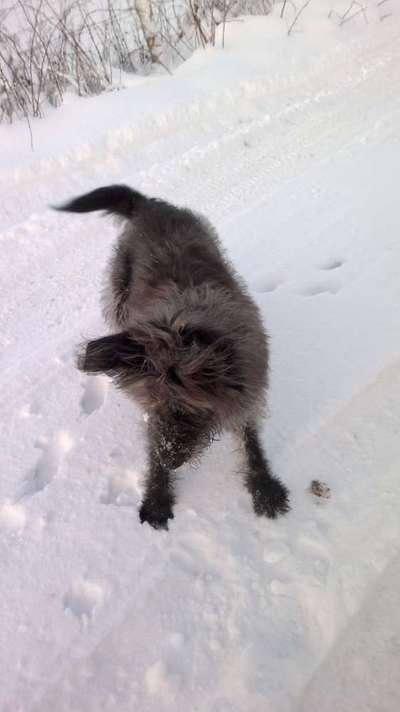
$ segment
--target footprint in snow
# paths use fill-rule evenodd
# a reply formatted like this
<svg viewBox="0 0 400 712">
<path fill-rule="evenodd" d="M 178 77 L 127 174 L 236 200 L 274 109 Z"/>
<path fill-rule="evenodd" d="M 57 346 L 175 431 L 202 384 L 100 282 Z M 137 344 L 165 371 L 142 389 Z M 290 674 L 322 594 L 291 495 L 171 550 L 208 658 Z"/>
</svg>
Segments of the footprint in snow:
<svg viewBox="0 0 400 712">
<path fill-rule="evenodd" d="M 68 432 L 64 431 L 60 431 L 49 442 L 45 439 L 37 443 L 36 447 L 42 451 L 38 461 L 35 467 L 31 473 L 26 479 L 23 485 L 18 500 L 30 497 L 46 488 L 57 474 L 64 458 L 74 445 L 74 441 Z"/>
<path fill-rule="evenodd" d="M 136 471 L 127 469 L 123 471 L 114 473 L 108 480 L 106 489 L 100 500 L 103 504 L 119 506 L 136 507 L 142 495 L 142 489 L 140 483 L 140 475 Z"/>
<path fill-rule="evenodd" d="M 340 258 L 332 258 L 334 259 L 329 259 L 323 263 L 319 266 L 319 269 L 326 271 L 330 271 L 338 269 L 344 265 L 345 264 L 345 260 Z"/>
<path fill-rule="evenodd" d="M 231 700 L 226 698 L 218 698 L 215 702 L 213 707 L 211 708 L 210 712 L 239 712 L 240 708 L 233 704 Z"/>
<path fill-rule="evenodd" d="M 154 698 L 158 698 L 164 702 L 167 700 L 171 703 L 171 708 L 176 697 L 177 689 L 182 685 L 182 679 L 176 666 L 170 660 L 169 664 L 161 658 L 146 668 L 144 675 L 144 682 L 146 690 L 149 696 Z"/>
<path fill-rule="evenodd" d="M 257 293 L 267 293 L 272 292 L 279 288 L 285 281 L 283 276 L 277 275 L 272 275 L 266 276 L 263 279 L 255 280 L 254 289 Z"/>
<path fill-rule="evenodd" d="M 181 650 L 184 645 L 185 640 L 183 634 L 179 632 L 175 632 L 170 634 L 169 639 L 170 647 L 176 650 Z"/>
<path fill-rule="evenodd" d="M 321 295 L 324 294 L 331 294 L 333 295 L 339 292 L 341 286 L 338 282 L 330 281 L 325 281 L 313 285 L 309 285 L 298 291 L 299 295 L 308 297 Z"/>
<path fill-rule="evenodd" d="M 0 506 L 0 528 L 9 531 L 19 532 L 24 529 L 26 521 L 26 516 L 25 509 L 19 504 L 8 502 L 6 502 Z"/>
<path fill-rule="evenodd" d="M 272 279 L 270 280 L 265 282 L 265 283 L 262 288 L 263 289 L 256 290 L 262 293 L 267 293 L 275 291 L 281 284 L 282 283 L 280 280 L 276 279 Z"/>
<path fill-rule="evenodd" d="M 93 618 L 97 609 L 102 605 L 104 598 L 104 593 L 102 587 L 96 583 L 92 581 L 82 579 L 74 582 L 63 598 L 63 607 L 66 612 L 70 612 L 84 625 Z"/>
<path fill-rule="evenodd" d="M 20 409 L 18 413 L 21 419 L 27 419 L 35 416 L 38 417 L 42 417 L 40 410 L 40 406 L 36 403 L 28 403 L 23 405 Z"/>
<path fill-rule="evenodd" d="M 290 552 L 289 547 L 284 543 L 276 542 L 267 547 L 266 547 L 263 554 L 263 558 L 266 563 L 270 564 L 274 564 L 279 562 L 288 556 L 289 556 Z"/>
<path fill-rule="evenodd" d="M 107 378 L 103 376 L 96 376 L 94 377 L 89 377 L 86 382 L 84 387 L 84 391 L 80 402 L 82 415 L 88 416 L 103 406 L 106 398 L 109 384 Z"/>
</svg>

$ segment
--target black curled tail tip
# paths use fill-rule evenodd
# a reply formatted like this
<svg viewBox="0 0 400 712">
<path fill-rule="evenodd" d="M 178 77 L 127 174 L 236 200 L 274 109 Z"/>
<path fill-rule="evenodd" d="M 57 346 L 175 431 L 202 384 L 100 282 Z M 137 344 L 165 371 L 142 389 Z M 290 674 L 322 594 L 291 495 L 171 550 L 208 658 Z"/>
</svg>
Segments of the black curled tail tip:
<svg viewBox="0 0 400 712">
<path fill-rule="evenodd" d="M 55 210 L 76 213 L 83 213 L 97 211 L 103 211 L 121 216 L 127 218 L 131 217 L 139 203 L 147 200 L 142 194 L 124 185 L 109 185 L 111 186 L 102 187 L 85 194 L 77 197 L 60 205 L 52 206 Z"/>
</svg>

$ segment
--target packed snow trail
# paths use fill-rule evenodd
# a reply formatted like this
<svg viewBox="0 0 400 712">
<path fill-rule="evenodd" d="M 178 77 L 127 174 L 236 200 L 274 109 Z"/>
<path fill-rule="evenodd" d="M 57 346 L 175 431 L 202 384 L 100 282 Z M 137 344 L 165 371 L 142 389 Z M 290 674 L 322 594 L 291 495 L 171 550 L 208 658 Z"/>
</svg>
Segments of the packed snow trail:
<svg viewBox="0 0 400 712">
<path fill-rule="evenodd" d="M 348 618 L 357 611 L 362 593 L 373 587 L 388 562 L 398 554 L 398 498 L 400 493 L 397 434 L 400 419 L 394 415 L 400 394 L 400 371 L 398 362 L 314 435 L 292 451 L 280 470 L 284 479 L 296 472 L 293 483 L 294 509 L 291 518 L 266 532 L 260 520 L 250 529 L 246 521 L 248 514 L 237 483 L 232 493 L 242 506 L 223 502 L 220 489 L 230 474 L 226 465 L 227 447 L 212 461 L 219 469 L 216 486 L 213 474 L 201 482 L 190 483 L 183 493 L 198 513 L 178 507 L 177 516 L 182 518 L 183 539 L 176 530 L 162 544 L 163 567 L 147 571 L 146 596 L 134 597 L 129 610 L 86 660 L 73 663 L 63 679 L 36 709 L 44 711 L 137 709 L 186 710 L 297 710 L 297 698 L 304 684 L 346 625 L 349 637 L 354 623 Z M 381 672 L 387 664 L 395 672 L 392 657 L 398 631 L 396 605 L 400 579 L 394 578 L 389 598 L 391 608 L 379 616 L 384 628 L 376 628 L 368 651 L 362 661 L 367 673 L 370 657 Z M 328 660 L 328 671 L 317 672 L 312 692 L 319 702 L 300 709 L 319 711 L 327 681 L 330 685 L 331 697 L 341 709 L 352 709 L 341 696 L 342 675 L 337 681 Z M 311 472 L 329 480 L 333 487 L 333 502 L 310 505 L 303 496 Z M 399 692 L 398 676 L 392 682 L 387 706 L 365 708 L 395 712 L 394 693 Z M 217 514 L 210 513 L 209 501 L 217 490 L 222 507 L 219 531 Z M 392 615 L 393 645 L 385 647 L 388 636 L 389 610 Z M 383 410 L 380 421 L 371 427 L 377 409 Z M 385 469 L 377 474 L 374 462 L 386 462 Z M 356 617 L 354 635 L 363 635 Z M 333 710 L 329 698 L 322 709 Z M 365 698 L 355 685 L 353 695 Z M 352 689 L 352 677 L 347 678 L 348 688 Z M 352 664 L 351 646 L 347 663 Z"/>
<path fill-rule="evenodd" d="M 225 52 L 198 52 L 173 78 L 150 80 L 125 91 L 79 103 L 80 138 L 76 133 L 75 102 L 36 124 L 39 138 L 37 157 L 22 152 L 20 126 L 0 127 L 0 141 L 14 140 L 15 154 L 6 151 L 0 170 L 2 208 L 0 212 L 3 465 L 0 481 L 0 555 L 3 568 L 0 603 L 0 709 L 9 712 L 56 710 L 263 712 L 319 711 L 325 685 L 344 679 L 337 659 L 346 653 L 350 666 L 364 634 L 363 602 L 375 589 L 400 586 L 388 567 L 399 558 L 399 477 L 400 377 L 398 194 L 397 168 L 400 162 L 399 20 L 327 39 L 311 63 L 306 38 L 293 38 L 286 76 L 279 63 L 289 50 L 271 17 L 232 27 Z M 292 490 L 291 514 L 275 523 L 255 518 L 241 482 L 242 456 L 232 438 L 224 437 L 208 451 L 197 469 L 185 468 L 178 485 L 178 505 L 168 535 L 139 524 L 137 513 L 145 467 L 144 423 L 140 411 L 100 378 L 86 379 L 74 369 L 75 347 L 82 339 L 104 333 L 98 303 L 103 271 L 117 227 L 98 215 L 79 217 L 54 214 L 45 207 L 89 188 L 117 181 L 201 210 L 216 223 L 229 256 L 257 298 L 271 336 L 272 364 L 269 419 L 262 438 L 279 474 Z M 329 483 L 332 498 L 322 502 L 305 491 L 313 478 Z M 387 637 L 387 619 L 379 613 L 371 638 Z M 395 684 L 379 712 L 399 709 Z M 271 54 L 265 52 L 265 36 L 274 30 Z M 85 134 L 85 124 L 93 126 L 91 141 Z M 381 663 L 389 649 L 382 645 Z"/>
<path fill-rule="evenodd" d="M 400 559 L 398 554 L 387 566 L 375 588 L 371 592 L 349 629 L 338 640 L 321 668 L 312 679 L 302 699 L 300 709 L 305 712 L 316 709 L 320 712 L 332 712 L 339 709 L 343 712 L 352 712 L 357 709 L 367 712 L 392 712 L 398 708 L 400 679 L 399 664 L 400 636 L 400 623 L 398 613 L 398 604 L 400 572 Z"/>
</svg>

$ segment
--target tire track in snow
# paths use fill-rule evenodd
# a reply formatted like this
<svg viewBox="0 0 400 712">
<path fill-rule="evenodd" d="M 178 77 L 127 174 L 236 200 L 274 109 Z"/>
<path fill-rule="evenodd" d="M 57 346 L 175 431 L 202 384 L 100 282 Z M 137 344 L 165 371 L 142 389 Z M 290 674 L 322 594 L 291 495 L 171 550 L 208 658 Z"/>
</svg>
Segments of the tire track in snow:
<svg viewBox="0 0 400 712">
<path fill-rule="evenodd" d="M 357 117 L 345 110 L 348 91 L 355 92 L 354 84 L 348 81 L 345 91 L 342 86 L 341 102 L 336 94 L 334 112 L 330 104 L 306 98 L 295 109 L 288 107 L 294 122 L 280 127 L 282 116 L 277 118 L 278 126 L 273 125 L 268 132 L 270 117 L 258 118 L 246 124 L 246 130 L 253 138 L 254 149 L 245 148 L 242 141 L 243 127 L 236 128 L 220 140 L 214 140 L 202 148 L 195 147 L 180 157 L 157 165 L 146 174 L 145 188 L 152 192 L 151 186 L 155 184 L 159 192 L 172 199 L 179 194 L 181 202 L 193 205 L 220 223 L 228 220 L 281 192 L 288 190 L 293 198 L 299 199 L 304 188 L 298 177 L 310 161 L 309 155 L 311 151 L 317 155 L 316 162 L 326 161 L 338 151 L 349 151 L 359 138 L 352 138 L 354 121 L 360 123 L 360 112 L 364 124 L 362 131 L 364 135 L 373 130 L 377 117 L 384 114 L 384 97 L 388 85 L 397 86 L 397 70 L 390 75 L 386 63 L 376 62 L 373 70 L 363 78 L 357 77 L 356 87 L 360 95 L 357 102 L 353 98 L 352 107 L 356 107 Z M 85 219 L 49 214 L 42 216 L 48 237 L 43 242 L 30 238 L 31 244 L 39 242 L 39 254 L 35 255 L 36 273 L 46 275 L 49 259 L 54 266 L 49 286 L 57 293 L 68 294 L 68 312 L 74 314 L 73 327 L 85 330 L 85 324 L 92 319 L 97 308 L 99 283 L 115 231 L 111 225 L 102 222 L 103 241 L 92 229 L 93 222 L 99 220 L 99 216 Z M 32 304 L 43 302 L 43 279 L 29 282 L 17 301 L 8 299 L 8 324 L 21 323 L 21 334 L 25 330 L 24 313 L 32 320 Z M 11 263 L 16 262 L 4 276 L 2 290 L 8 295 L 15 293 L 15 274 L 22 259 L 19 248 L 18 232 L 14 227 L 10 234 L 12 240 Z M 61 305 L 51 296 L 49 300 L 50 326 L 48 317 L 44 317 L 52 332 L 52 343 L 65 336 L 65 322 L 60 316 Z M 90 308 L 83 311 L 81 289 L 86 293 L 86 282 L 93 280 L 94 288 L 90 298 Z M 383 98 L 371 111 L 369 97 L 372 89 L 379 94 L 380 85 Z M 74 290 L 58 289 L 74 275 Z M 60 259 L 59 254 L 68 246 L 66 258 Z M 305 145 L 306 137 L 313 136 L 312 144 Z M 363 103 L 370 109 L 363 113 Z M 77 253 L 81 264 L 75 264 Z M 60 237 L 52 242 L 51 235 Z M 333 291 L 329 286 L 322 291 Z M 27 249 L 23 242 L 22 253 Z"/>
<path fill-rule="evenodd" d="M 309 186 L 304 187 L 301 180 L 290 177 L 309 164 L 309 152 L 318 150 L 318 162 L 326 161 L 338 151 L 350 151 L 360 138 L 351 138 L 353 125 L 361 121 L 363 137 L 374 129 L 378 116 L 385 116 L 385 99 L 387 88 L 397 86 L 397 73 L 393 64 L 379 61 L 372 62 L 372 70 L 356 82 L 357 102 L 351 80 L 341 88 L 342 96 L 332 112 L 330 103 L 307 97 L 294 108 L 289 107 L 293 123 L 268 131 L 269 118 L 257 118 L 227 134 L 222 141 L 214 140 L 201 149 L 191 149 L 182 157 L 166 162 L 158 178 L 158 185 L 164 182 L 166 197 L 180 195 L 184 202 L 194 205 L 219 221 L 232 220 L 234 215 L 270 198 L 277 192 L 288 191 L 292 198 L 288 215 Z M 26 383 L 29 379 L 29 369 L 36 371 L 36 358 L 26 334 L 33 330 L 38 333 L 46 322 L 44 345 L 39 348 L 43 371 L 40 384 L 44 388 L 47 379 L 55 379 L 54 345 L 70 342 L 71 347 L 89 333 L 90 326 L 99 320 L 100 308 L 98 304 L 101 276 L 116 230 L 104 220 L 102 227 L 103 240 L 92 225 L 99 220 L 98 216 L 84 219 L 47 213 L 37 218 L 47 231 L 42 248 L 36 256 L 35 270 L 38 275 L 47 275 L 49 260 L 53 266 L 50 286 L 55 296 L 52 308 L 53 293 L 49 299 L 50 316 L 43 314 L 41 309 L 33 310 L 33 306 L 43 304 L 43 277 L 30 281 L 23 290 L 16 291 L 15 275 L 26 249 L 26 240 L 19 249 L 18 231 L 12 230 L 10 245 L 10 269 L 5 273 L 2 288 L 7 296 L 8 317 L 1 337 L 8 339 L 7 348 L 13 348 L 12 337 L 23 345 L 12 367 L 13 372 L 25 371 L 25 382 L 21 382 L 21 397 L 26 398 Z M 341 288 L 336 279 L 303 286 L 302 292 L 309 296 L 324 292 L 335 293 Z M 10 405 L 15 399 L 15 387 L 10 370 L 0 375 L 5 394 L 10 390 Z M 252 136 L 253 149 L 243 146 L 243 131 Z M 376 101 L 372 111 L 369 105 L 372 91 L 382 98 L 382 102 Z M 357 117 L 347 110 L 347 91 L 353 92 L 351 106 Z M 28 234 L 32 245 L 42 241 L 36 239 L 29 220 Z M 313 136 L 313 143 L 304 150 L 304 138 L 307 134 Z M 62 316 L 63 311 L 73 316 L 67 323 Z M 88 301 L 87 282 L 94 285 Z M 71 280 L 72 289 L 59 287 Z M 150 187 L 154 178 L 150 173 L 146 179 Z M 186 162 L 190 167 L 190 182 L 187 178 Z M 51 354 L 45 353 L 51 341 Z M 274 282 L 266 291 L 277 288 Z M 369 111 L 362 111 L 363 102 Z M 52 234 L 58 238 L 52 242 Z"/>
<path fill-rule="evenodd" d="M 378 56 L 371 58 L 364 47 L 355 61 L 354 55 L 337 57 L 337 66 L 331 76 L 322 62 L 318 69 L 304 72 L 304 85 L 296 81 L 296 97 L 291 96 L 292 76 L 279 78 L 278 86 L 267 76 L 244 81 L 237 87 L 222 90 L 208 101 L 203 98 L 172 108 L 156 119 L 147 116 L 137 125 L 114 129 L 105 141 L 83 149 L 81 158 L 76 148 L 72 155 L 44 161 L 25 175 L 18 174 L 14 182 L 9 174 L 0 178 L 1 191 L 9 207 L 7 212 L 12 221 L 12 207 L 15 202 L 16 184 L 20 195 L 17 208 L 19 214 L 28 217 L 30 208 L 36 210 L 40 199 L 45 204 L 59 201 L 61 196 L 82 190 L 82 172 L 90 169 L 90 178 L 86 182 L 88 188 L 96 182 L 104 182 L 104 169 L 108 164 L 110 181 L 128 169 L 137 187 L 149 185 L 148 191 L 163 190 L 163 184 L 157 185 L 157 175 L 163 172 L 174 173 L 180 164 L 189 165 L 196 160 L 196 156 L 209 156 L 218 148 L 223 149 L 236 139 L 247 137 L 256 128 L 266 128 L 270 122 L 292 117 L 293 122 L 301 110 L 353 91 L 358 85 L 368 83 L 376 72 L 384 74 L 396 60 L 397 44 L 397 39 L 384 42 Z M 237 124 L 238 106 L 249 103 L 253 111 L 264 101 L 268 111 L 261 110 L 259 118 Z M 192 127 L 207 123 L 206 133 L 214 134 L 213 139 L 193 148 L 194 137 Z M 153 143 L 157 160 L 149 160 L 148 154 Z M 232 116 L 231 123 L 217 120 L 230 112 Z M 160 152 L 174 157 L 166 161 L 159 161 Z M 9 216 L 2 226 L 3 232 L 11 227 Z M 56 176 L 49 195 L 48 189 L 49 177 Z M 290 97 L 285 109 L 280 108 L 286 97 Z M 146 179 L 150 172 L 152 178 L 150 186 Z M 308 93 L 311 80 L 314 94 Z M 144 164 L 142 170 L 137 170 L 140 162 Z M 36 189 L 32 196 L 32 182 Z M 172 137 L 178 142 L 178 151 Z M 323 58 L 329 63 L 332 58 Z M 20 225 L 14 220 L 12 225 Z"/>
</svg>

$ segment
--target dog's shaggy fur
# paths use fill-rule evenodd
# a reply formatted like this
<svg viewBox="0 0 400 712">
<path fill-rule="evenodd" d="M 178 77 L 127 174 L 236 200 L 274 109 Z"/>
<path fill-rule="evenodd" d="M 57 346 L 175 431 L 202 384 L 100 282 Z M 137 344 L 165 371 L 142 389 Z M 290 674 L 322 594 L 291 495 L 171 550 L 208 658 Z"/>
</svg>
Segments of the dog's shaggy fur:
<svg viewBox="0 0 400 712">
<path fill-rule="evenodd" d="M 246 485 L 252 496 L 256 514 L 274 517 L 288 511 L 288 490 L 272 473 L 257 436 L 256 423 L 262 414 L 265 403 L 268 358 L 267 339 L 258 310 L 242 283 L 222 254 L 218 238 L 213 228 L 203 217 L 160 200 L 149 198 L 125 186 L 116 185 L 98 189 L 62 205 L 57 209 L 79 213 L 100 210 L 125 218 L 125 225 L 111 260 L 108 281 L 103 296 L 104 314 L 114 333 L 87 343 L 78 360 L 79 368 L 88 373 L 107 373 L 128 394 L 141 403 L 149 414 L 149 468 L 144 499 L 139 518 L 157 528 L 167 528 L 174 500 L 172 471 L 195 457 L 225 428 L 241 435 L 246 455 Z"/>
</svg>

